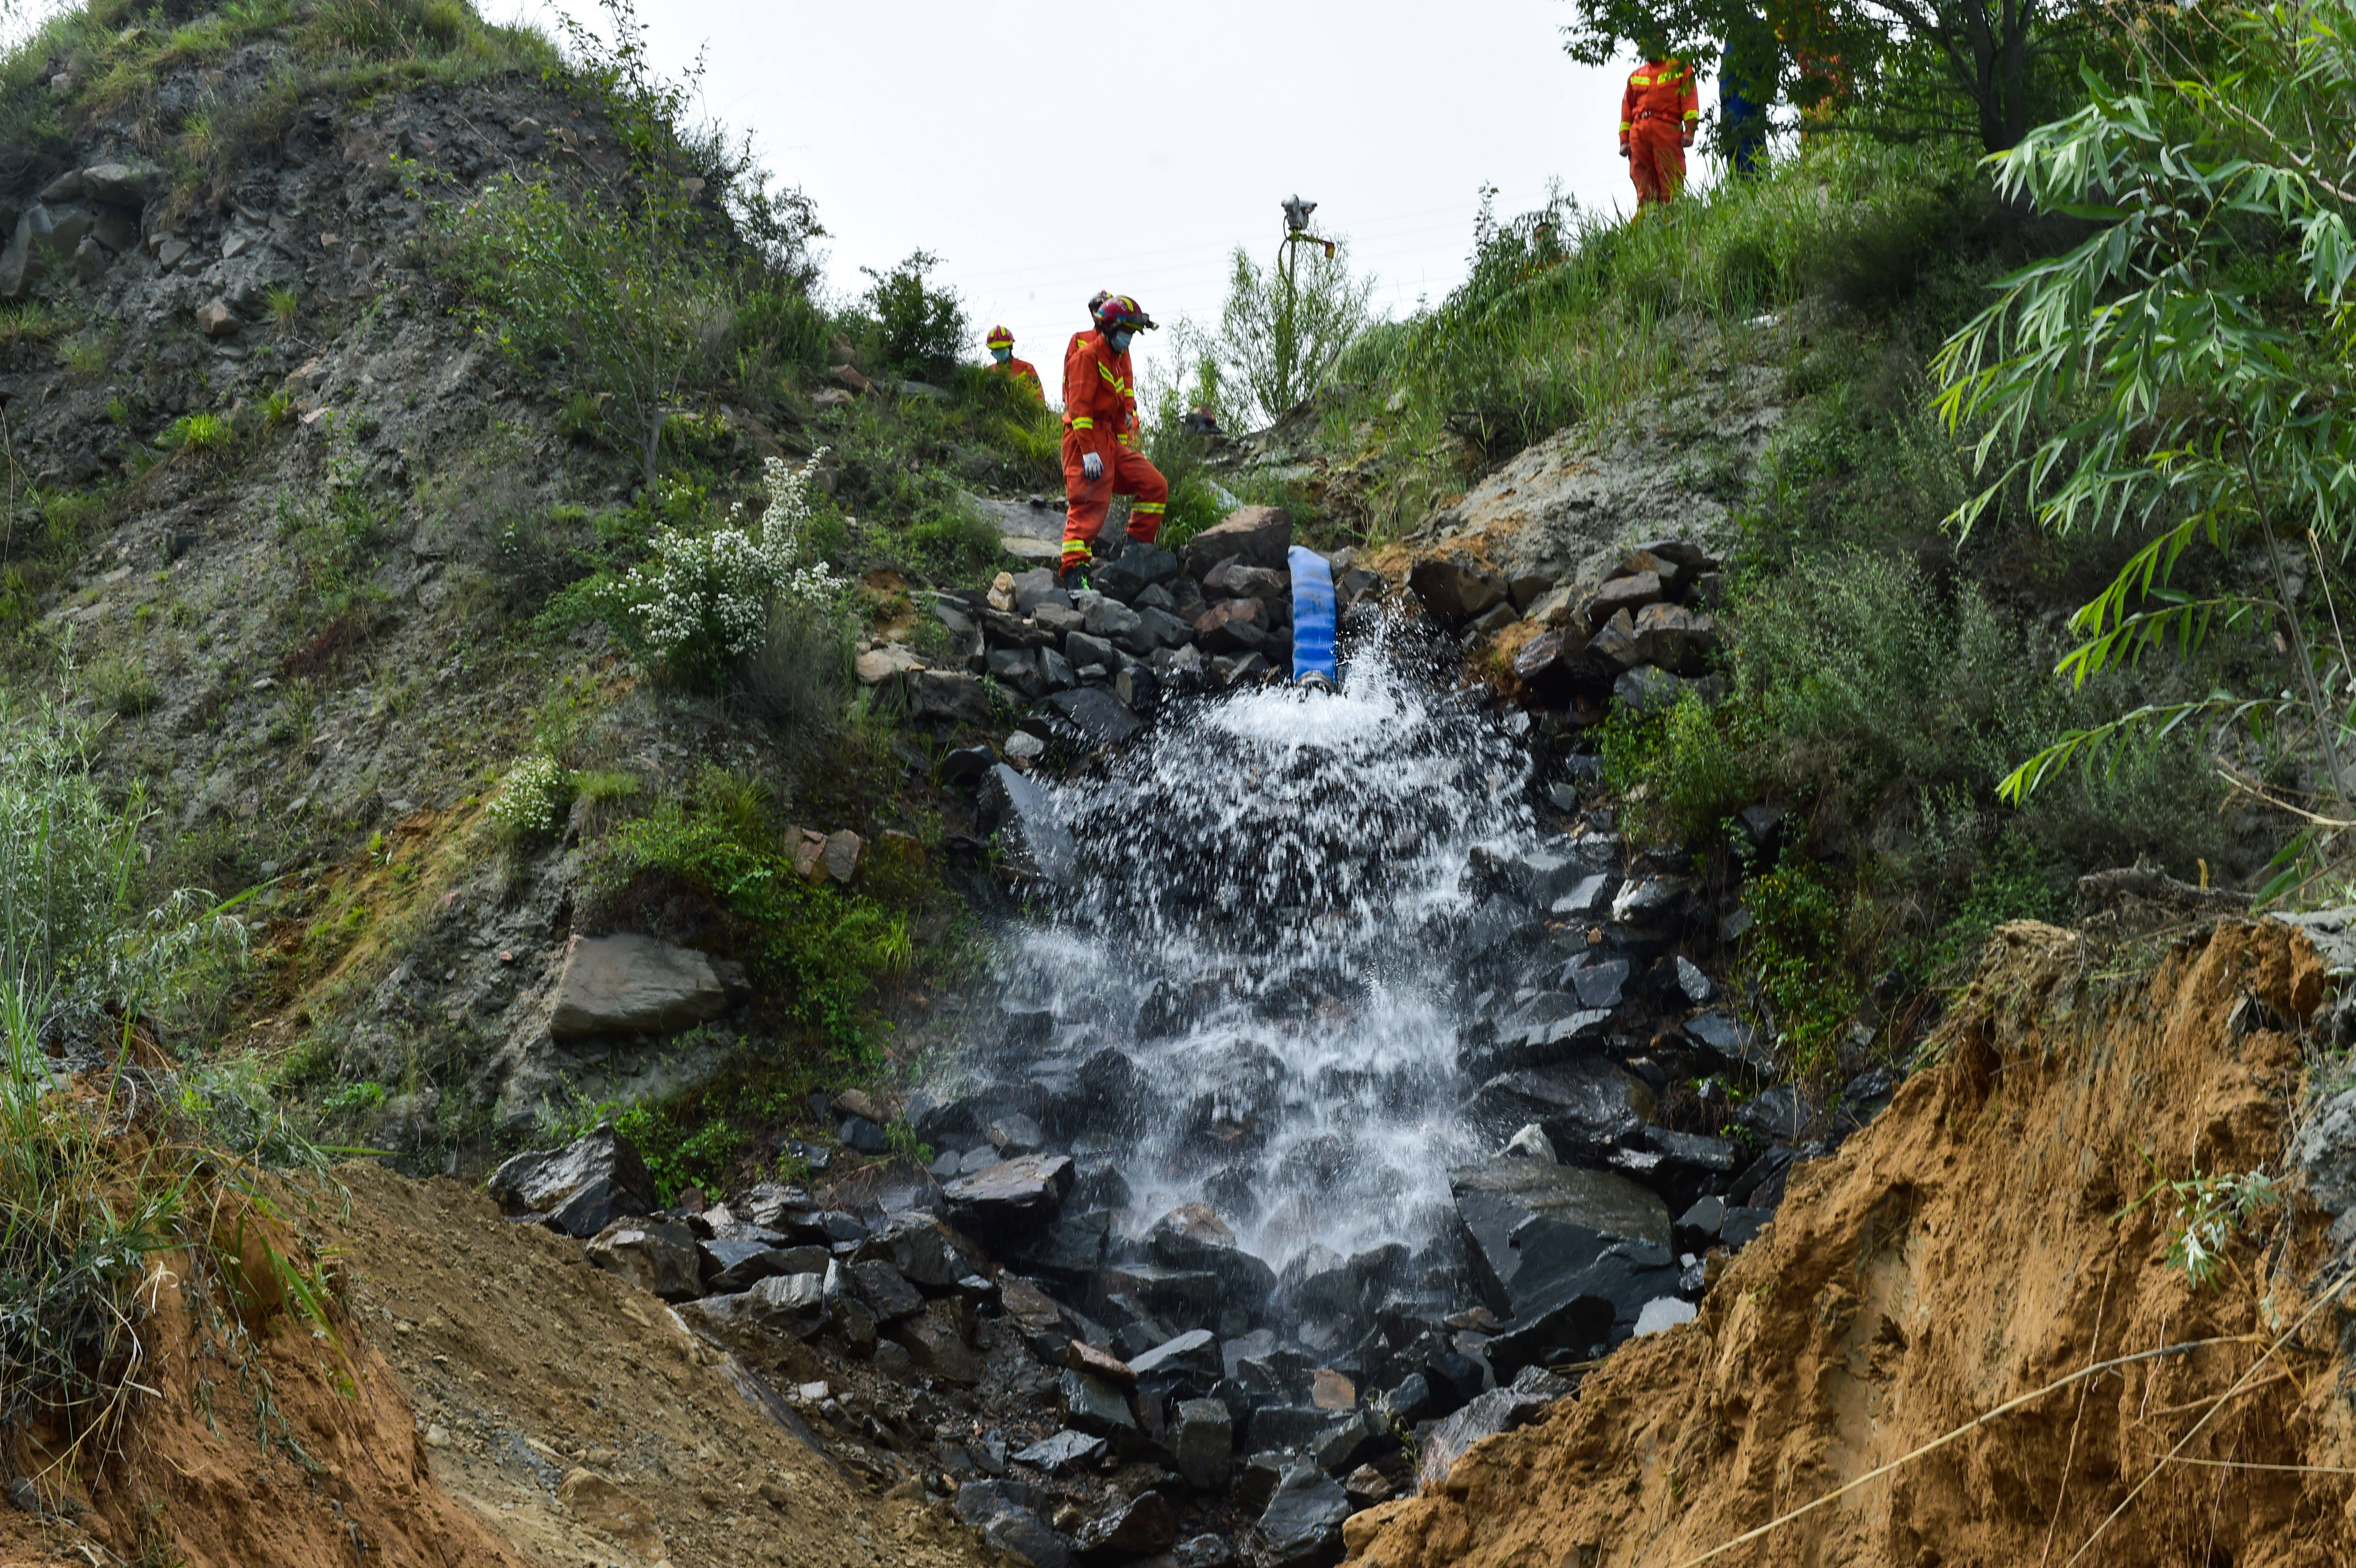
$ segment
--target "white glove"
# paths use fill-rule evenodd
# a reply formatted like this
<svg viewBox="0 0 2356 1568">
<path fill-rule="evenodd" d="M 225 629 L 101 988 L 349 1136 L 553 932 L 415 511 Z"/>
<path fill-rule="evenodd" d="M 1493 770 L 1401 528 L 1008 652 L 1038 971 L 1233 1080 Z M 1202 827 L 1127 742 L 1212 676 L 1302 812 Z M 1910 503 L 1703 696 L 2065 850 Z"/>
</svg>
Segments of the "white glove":
<svg viewBox="0 0 2356 1568">
<path fill-rule="evenodd" d="M 1090 483 L 1096 482 L 1102 477 L 1104 466 L 1101 455 L 1094 452 L 1084 453 L 1081 467 L 1084 476 Z"/>
</svg>

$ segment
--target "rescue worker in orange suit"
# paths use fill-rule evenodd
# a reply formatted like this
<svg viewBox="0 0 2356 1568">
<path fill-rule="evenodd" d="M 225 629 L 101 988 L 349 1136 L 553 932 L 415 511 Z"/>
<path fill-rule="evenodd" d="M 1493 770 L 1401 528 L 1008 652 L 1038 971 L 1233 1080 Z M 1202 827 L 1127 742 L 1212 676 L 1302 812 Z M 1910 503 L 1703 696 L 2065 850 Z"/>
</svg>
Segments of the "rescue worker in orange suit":
<svg viewBox="0 0 2356 1568">
<path fill-rule="evenodd" d="M 1687 63 L 1669 56 L 1665 46 L 1649 40 L 1642 47 L 1646 59 L 1631 75 L 1624 91 L 1619 135 L 1619 153 L 1627 159 L 1641 208 L 1674 199 L 1685 179 L 1685 149 L 1692 146 L 1698 123 L 1698 94 L 1694 75 Z"/>
<path fill-rule="evenodd" d="M 1027 385 L 1031 391 L 1044 402 L 1044 389 L 1040 376 L 1033 364 L 1012 356 L 1014 338 L 1009 328 L 1000 325 L 992 328 L 985 340 L 996 370 L 1019 383 Z"/>
<path fill-rule="evenodd" d="M 1140 452 L 1130 346 L 1135 333 L 1156 325 L 1131 297 L 1101 293 L 1089 303 L 1094 327 L 1073 336 L 1065 358 L 1062 456 L 1067 492 L 1067 514 L 1058 580 L 1066 590 L 1085 589 L 1096 543 L 1115 494 L 1134 496 L 1127 530 L 1130 539 L 1149 545 L 1159 537 L 1169 491 L 1167 481 Z"/>
</svg>

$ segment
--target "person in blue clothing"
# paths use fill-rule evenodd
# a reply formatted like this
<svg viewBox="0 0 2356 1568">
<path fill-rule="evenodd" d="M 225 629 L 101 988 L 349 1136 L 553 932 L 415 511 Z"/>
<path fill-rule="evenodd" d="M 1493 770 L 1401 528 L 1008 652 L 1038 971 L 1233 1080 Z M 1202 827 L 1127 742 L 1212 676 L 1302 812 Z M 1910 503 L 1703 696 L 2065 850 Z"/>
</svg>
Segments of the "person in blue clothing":
<svg viewBox="0 0 2356 1568">
<path fill-rule="evenodd" d="M 1746 16 L 1730 30 L 1719 65 L 1719 111 L 1717 136 L 1719 150 L 1732 172 L 1751 176 L 1763 171 L 1769 126 L 1768 108 L 1774 99 L 1779 62 L 1775 34 L 1763 18 Z"/>
</svg>

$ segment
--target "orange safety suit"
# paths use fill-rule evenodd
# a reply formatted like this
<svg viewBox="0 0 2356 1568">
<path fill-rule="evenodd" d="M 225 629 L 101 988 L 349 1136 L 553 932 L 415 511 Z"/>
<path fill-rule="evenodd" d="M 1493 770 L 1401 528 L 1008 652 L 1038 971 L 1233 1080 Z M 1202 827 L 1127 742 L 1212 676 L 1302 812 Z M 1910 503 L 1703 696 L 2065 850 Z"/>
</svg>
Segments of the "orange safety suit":
<svg viewBox="0 0 2356 1568">
<path fill-rule="evenodd" d="M 1038 372 L 1032 364 L 1019 357 L 1010 357 L 1004 363 L 994 361 L 989 368 L 1021 383 L 1026 383 L 1033 393 L 1044 402 L 1044 387 Z"/>
<path fill-rule="evenodd" d="M 1168 496 L 1168 482 L 1139 451 L 1131 365 L 1128 353 L 1115 353 L 1103 333 L 1093 329 L 1075 334 L 1066 350 L 1064 382 L 1065 425 L 1061 452 L 1067 492 L 1067 517 L 1062 553 L 1064 570 L 1089 561 L 1115 494 L 1135 496 L 1127 530 L 1132 539 L 1151 544 L 1159 535 Z M 1082 457 L 1091 451 L 1103 460 L 1098 479 L 1086 479 Z"/>
<path fill-rule="evenodd" d="M 1691 69 L 1680 59 L 1648 60 L 1631 74 L 1624 92 L 1620 130 L 1620 147 L 1627 159 L 1641 207 L 1673 199 L 1682 184 L 1686 170 L 1684 149 L 1692 143 L 1699 115 L 1697 89 Z"/>
</svg>

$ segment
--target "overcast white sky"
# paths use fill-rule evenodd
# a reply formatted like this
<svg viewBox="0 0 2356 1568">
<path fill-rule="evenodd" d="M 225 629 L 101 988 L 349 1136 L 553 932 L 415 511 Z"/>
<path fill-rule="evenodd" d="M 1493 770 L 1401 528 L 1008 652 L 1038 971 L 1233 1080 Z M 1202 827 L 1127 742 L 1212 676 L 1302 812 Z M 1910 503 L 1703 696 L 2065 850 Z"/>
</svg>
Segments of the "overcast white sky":
<svg viewBox="0 0 2356 1568">
<path fill-rule="evenodd" d="M 1618 99 L 1627 69 L 1580 68 L 1558 47 L 1569 0 L 1494 0 L 1461 8 L 1391 0 L 1144 0 L 1090 7 L 1056 0 L 900 0 L 893 5 L 794 0 L 636 0 L 660 65 L 675 72 L 706 48 L 705 103 L 713 118 L 753 133 L 768 166 L 812 197 L 826 228 L 829 284 L 841 294 L 863 288 L 861 265 L 883 268 L 921 247 L 942 258 L 937 275 L 965 298 L 977 336 L 1001 321 L 1054 388 L 1065 340 L 1086 324 L 1085 301 L 1100 287 L 1134 295 L 1164 325 L 1183 315 L 1215 325 L 1233 246 L 1246 242 L 1265 263 L 1282 229 L 1279 202 L 1296 192 L 1319 203 L 1315 225 L 1349 239 L 1355 265 L 1378 276 L 1377 307 L 1402 315 L 1462 278 L 1481 187 L 1496 185 L 1501 215 L 1537 207 L 1551 176 L 1587 206 L 1633 205 L 1616 141 Z M 480 0 L 494 19 L 545 16 L 539 0 Z M 1167 334 L 1141 335 L 1147 358 Z"/>
</svg>

